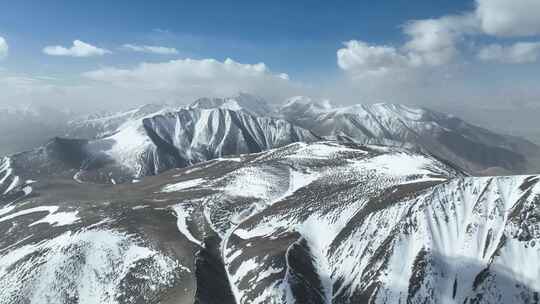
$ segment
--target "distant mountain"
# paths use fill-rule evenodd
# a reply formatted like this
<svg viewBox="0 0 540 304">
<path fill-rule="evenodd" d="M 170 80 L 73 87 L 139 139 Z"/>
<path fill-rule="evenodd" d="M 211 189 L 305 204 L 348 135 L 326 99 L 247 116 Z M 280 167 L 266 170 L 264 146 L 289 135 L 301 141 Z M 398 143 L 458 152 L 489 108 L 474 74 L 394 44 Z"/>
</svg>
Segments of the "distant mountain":
<svg viewBox="0 0 540 304">
<path fill-rule="evenodd" d="M 260 118 L 282 119 L 303 129 L 312 131 L 316 135 L 330 139 L 352 140 L 358 143 L 390 145 L 428 152 L 440 158 L 450 161 L 476 175 L 492 175 L 519 174 L 540 172 L 540 147 L 526 140 L 516 137 L 498 134 L 470 124 L 456 117 L 423 108 L 417 108 L 394 104 L 359 105 L 344 107 L 334 107 L 327 101 L 318 102 L 302 96 L 289 99 L 285 104 L 277 108 L 259 97 L 240 92 L 237 96 L 225 98 L 200 98 L 188 106 L 177 106 L 152 104 L 121 112 L 103 113 L 84 116 L 76 116 L 63 112 L 45 108 L 25 107 L 18 109 L 4 109 L 4 120 L 0 121 L 0 155 L 6 155 L 17 152 L 29 150 L 44 144 L 53 137 L 77 139 L 92 141 L 113 136 L 128 125 L 142 126 L 142 120 L 170 112 L 223 109 Z M 154 158 L 153 153 L 148 153 L 145 157 Z M 142 155 L 130 156 L 136 158 Z"/>
<path fill-rule="evenodd" d="M 112 185 L 82 184 L 70 178 L 59 178 L 23 170 L 7 159 L 0 164 L 0 177 L 10 185 L 15 178 L 22 181 L 0 196 L 0 303 L 28 303 L 46 301 L 57 303 L 271 303 L 534 303 L 538 301 L 540 225 L 540 176 L 488 177 L 469 177 L 458 168 L 425 154 L 398 147 L 368 146 L 327 141 L 312 143 L 295 143 L 267 151 L 218 159 L 148 177 L 135 184 Z M 169 126 L 181 116 L 191 117 L 198 113 L 212 114 L 218 122 L 222 115 L 243 115 L 237 112 L 219 109 L 180 112 L 157 118 L 150 126 Z M 155 127 L 151 130 L 169 130 Z"/>
<path fill-rule="evenodd" d="M 186 167 L 204 161 L 224 156 L 258 152 L 300 141 L 311 142 L 320 139 L 309 131 L 295 126 L 283 120 L 271 118 L 251 116 L 245 112 L 222 109 L 190 109 L 184 108 L 171 112 L 157 108 L 145 107 L 119 115 L 107 116 L 80 122 L 71 129 L 72 134 L 85 134 L 92 139 L 55 138 L 43 147 L 11 156 L 10 159 L 14 166 L 29 172 L 62 177 L 70 176 L 79 181 L 91 181 L 103 183 L 124 183 L 149 175 L 155 175 L 173 168 Z M 148 114 L 156 108 L 158 112 Z"/>
<path fill-rule="evenodd" d="M 71 113 L 52 108 L 40 106 L 23 105 L 18 107 L 4 107 L 0 106 L 0 156 L 7 155 L 18 152 L 32 149 L 45 143 L 51 138 L 64 132 L 66 123 L 70 119 Z"/>
<path fill-rule="evenodd" d="M 172 111 L 181 107 L 172 107 L 162 104 L 148 104 L 125 111 L 96 113 L 84 116 L 77 117 L 67 122 L 67 128 L 63 134 L 56 134 L 59 136 L 81 139 L 95 139 L 109 136 L 119 131 L 119 128 L 127 123 L 156 115 L 163 112 Z"/>
<path fill-rule="evenodd" d="M 227 109 L 235 111 L 243 111 L 252 115 L 263 116 L 271 116 L 275 114 L 274 109 L 267 101 L 262 98 L 252 95 L 244 93 L 241 93 L 237 96 L 226 98 L 201 98 L 192 103 L 189 107 L 191 108 L 206 109 L 214 109 L 216 108 Z"/>
<path fill-rule="evenodd" d="M 452 162 L 473 173 L 483 175 L 511 173 L 525 173 L 540 169 L 540 164 L 531 163 L 540 153 L 540 147 L 526 140 L 520 138 L 498 134 L 470 124 L 456 117 L 422 108 L 415 108 L 403 105 L 389 104 L 358 105 L 346 107 L 332 107 L 328 102 L 318 103 L 307 97 L 294 97 L 287 101 L 279 110 L 281 116 L 292 123 L 310 130 L 322 136 L 332 138 L 341 137 L 350 139 L 360 143 L 374 143 L 396 145 L 401 145 L 409 143 L 434 155 Z"/>
</svg>

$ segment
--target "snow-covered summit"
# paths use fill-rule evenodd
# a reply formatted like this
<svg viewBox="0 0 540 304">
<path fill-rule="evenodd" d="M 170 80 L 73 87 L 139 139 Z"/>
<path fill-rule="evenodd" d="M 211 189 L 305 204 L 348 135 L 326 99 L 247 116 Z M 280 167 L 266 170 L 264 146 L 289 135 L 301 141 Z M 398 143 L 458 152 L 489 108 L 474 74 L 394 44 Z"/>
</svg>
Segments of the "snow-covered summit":
<svg viewBox="0 0 540 304">
<path fill-rule="evenodd" d="M 308 112 L 324 112 L 329 110 L 333 108 L 333 106 L 328 99 L 318 101 L 314 101 L 311 97 L 303 96 L 295 96 L 286 100 L 285 102 L 279 109 L 280 112 L 295 112 L 299 111 Z"/>
<path fill-rule="evenodd" d="M 265 99 L 257 96 L 245 93 L 239 93 L 237 96 L 224 98 L 209 98 L 207 97 L 198 99 L 191 104 L 188 108 L 211 109 L 216 108 L 227 109 L 235 111 L 244 111 L 252 115 L 261 116 L 271 116 L 274 112 L 274 110 Z"/>
<path fill-rule="evenodd" d="M 99 138 L 112 135 L 120 130 L 126 125 L 140 123 L 144 118 L 153 116 L 163 112 L 176 110 L 179 107 L 173 107 L 163 104 L 146 104 L 126 111 L 108 112 L 104 112 L 96 113 L 73 119 L 69 121 L 65 136 L 72 138 L 91 139 Z"/>
</svg>

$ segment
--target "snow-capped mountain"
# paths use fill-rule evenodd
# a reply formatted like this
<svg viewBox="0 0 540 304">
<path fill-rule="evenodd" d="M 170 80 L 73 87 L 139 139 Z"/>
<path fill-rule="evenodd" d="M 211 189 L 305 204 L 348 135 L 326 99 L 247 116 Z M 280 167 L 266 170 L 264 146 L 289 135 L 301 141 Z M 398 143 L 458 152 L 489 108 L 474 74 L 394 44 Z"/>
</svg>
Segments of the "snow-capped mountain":
<svg viewBox="0 0 540 304">
<path fill-rule="evenodd" d="M 66 130 L 63 135 L 68 138 L 85 139 L 95 139 L 109 136 L 119 131 L 119 128 L 131 121 L 139 121 L 142 119 L 168 111 L 173 111 L 177 108 L 162 104 L 148 104 L 127 111 L 96 113 L 73 119 L 68 121 Z"/>
<path fill-rule="evenodd" d="M 429 155 L 398 147 L 362 146 L 350 143 L 327 142 L 305 143 L 300 142 L 263 152 L 218 159 L 148 177 L 135 184 L 111 185 L 81 184 L 69 178 L 51 178 L 39 176 L 19 176 L 22 171 L 6 159 L 0 166 L 0 176 L 18 176 L 21 181 L 0 197 L 0 303 L 193 303 L 536 303 L 540 289 L 540 246 L 540 176 L 488 177 L 470 177 L 460 170 Z"/>
<path fill-rule="evenodd" d="M 142 120 L 181 110 L 212 110 L 217 109 L 228 110 L 262 118 L 283 119 L 301 128 L 312 131 L 314 134 L 331 139 L 339 138 L 367 144 L 378 144 L 404 147 L 426 151 L 458 165 L 476 175 L 513 174 L 534 173 L 540 170 L 540 147 L 523 139 L 498 134 L 467 123 L 455 117 L 426 109 L 392 104 L 359 105 L 346 107 L 333 107 L 328 100 L 318 102 L 306 97 L 295 97 L 290 99 L 281 107 L 275 108 L 263 99 L 252 95 L 241 93 L 234 97 L 222 98 L 200 98 L 188 106 L 177 106 L 152 104 L 122 112 L 97 114 L 83 117 L 76 117 L 67 122 L 68 115 L 61 118 L 51 114 L 48 123 L 34 123 L 36 111 L 25 111 L 21 113 L 31 113 L 33 118 L 28 119 L 15 112 L 18 123 L 14 123 L 7 119 L 0 131 L 7 134 L 2 138 L 10 143 L 4 147 L 10 147 L 3 154 L 15 151 L 24 151 L 44 143 L 45 138 L 57 136 L 91 141 L 112 137 L 123 129 L 131 129 L 131 135 L 136 135 L 141 132 L 133 132 L 133 126 L 142 126 Z M 130 156 L 137 158 L 140 154 Z"/>
<path fill-rule="evenodd" d="M 307 97 L 295 97 L 288 100 L 279 110 L 282 117 L 290 122 L 313 131 L 321 136 L 332 137 L 344 137 L 362 143 L 374 143 L 396 145 L 400 146 L 404 143 L 410 143 L 441 158 L 448 160 L 476 174 L 484 174 L 517 173 L 530 172 L 539 168 L 537 164 L 531 163 L 531 159 L 537 158 L 540 154 L 540 147 L 520 138 L 497 134 L 476 126 L 467 123 L 456 117 L 422 108 L 417 108 L 394 104 L 386 104 L 358 105 L 346 107 L 333 107 L 328 101 L 317 102 Z"/>
<path fill-rule="evenodd" d="M 12 156 L 11 159 L 15 167 L 23 168 L 27 171 L 65 177 L 69 175 L 80 182 L 85 181 L 123 183 L 145 176 L 158 174 L 169 169 L 189 166 L 199 162 L 230 155 L 259 152 L 298 141 L 309 142 L 319 139 L 309 131 L 292 125 L 284 120 L 252 116 L 244 112 L 222 109 L 208 109 L 184 108 L 171 112 L 160 109 L 155 113 L 145 108 L 112 117 L 99 118 L 93 125 L 85 122 L 80 129 L 74 129 L 74 132 L 97 132 L 94 139 L 73 139 L 55 138 L 46 145 L 37 149 Z"/>
<path fill-rule="evenodd" d="M 0 304 L 9 303 L 378 303 L 538 303 L 540 291 L 540 211 L 540 175 L 470 177 L 475 174 L 498 171 L 493 166 L 509 171 L 534 170 L 527 159 L 540 149 L 527 141 L 490 132 L 445 114 L 400 105 L 382 104 L 334 108 L 328 101 L 316 102 L 304 97 L 293 98 L 276 111 L 262 99 L 242 93 L 236 97 L 220 99 L 201 99 L 186 107 L 150 105 L 118 113 L 109 113 L 71 120 L 60 135 L 40 148 L 0 158 Z"/>
<path fill-rule="evenodd" d="M 275 114 L 275 110 L 267 101 L 260 97 L 245 93 L 239 93 L 237 96 L 225 98 L 201 98 L 195 101 L 189 106 L 190 108 L 209 109 L 217 108 L 228 109 L 236 111 L 243 111 L 252 115 L 269 117 Z"/>
</svg>

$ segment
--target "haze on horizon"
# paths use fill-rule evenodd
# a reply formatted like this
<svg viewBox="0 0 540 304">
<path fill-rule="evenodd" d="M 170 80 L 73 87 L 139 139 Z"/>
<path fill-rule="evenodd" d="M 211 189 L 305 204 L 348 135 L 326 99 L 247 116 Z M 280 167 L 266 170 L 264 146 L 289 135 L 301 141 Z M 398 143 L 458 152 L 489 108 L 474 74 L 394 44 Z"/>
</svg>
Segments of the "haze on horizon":
<svg viewBox="0 0 540 304">
<path fill-rule="evenodd" d="M 342 2 L 329 7 L 326 1 L 308 1 L 260 3 L 245 1 L 231 3 L 213 2 L 164 1 L 150 5 L 145 1 L 96 1 L 80 3 L 58 0 L 45 3 L 24 0 L 1 2 L 0 39 L 0 107 L 32 104 L 84 111 L 124 108 L 146 103 L 188 103 L 201 96 L 229 96 L 241 91 L 259 95 L 276 104 L 293 95 L 307 95 L 319 99 L 329 99 L 335 104 L 387 102 L 420 105 L 455 113 L 482 125 L 539 141 L 540 137 L 536 120 L 540 112 L 539 62 L 540 58 L 540 2 L 536 0 L 465 0 L 436 2 L 426 1 Z"/>
</svg>

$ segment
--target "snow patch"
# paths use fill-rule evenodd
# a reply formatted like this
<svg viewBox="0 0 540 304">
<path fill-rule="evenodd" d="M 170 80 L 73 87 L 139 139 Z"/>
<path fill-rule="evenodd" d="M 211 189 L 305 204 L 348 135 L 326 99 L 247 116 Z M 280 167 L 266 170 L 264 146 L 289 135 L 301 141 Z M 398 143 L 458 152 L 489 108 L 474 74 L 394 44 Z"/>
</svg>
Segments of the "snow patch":
<svg viewBox="0 0 540 304">
<path fill-rule="evenodd" d="M 177 225 L 178 229 L 188 240 L 201 247 L 204 247 L 204 243 L 193 236 L 188 227 L 187 220 L 191 218 L 191 214 L 193 210 L 185 205 L 179 204 L 172 209 L 175 211 L 177 219 Z"/>
<path fill-rule="evenodd" d="M 160 192 L 167 193 L 181 191 L 186 189 L 195 187 L 200 185 L 204 183 L 206 179 L 200 178 L 184 181 L 177 183 L 168 185 L 164 187 Z"/>
<path fill-rule="evenodd" d="M 143 169 L 139 160 L 145 152 L 153 145 L 150 139 L 145 132 L 142 123 L 142 119 L 138 119 L 136 120 L 128 121 L 118 128 L 118 132 L 108 138 L 114 141 L 112 148 L 106 152 L 110 157 L 123 166 L 131 170 L 136 177 L 139 177 Z"/>
<path fill-rule="evenodd" d="M 34 189 L 30 186 L 26 186 L 22 189 L 23 191 L 25 196 L 27 196 L 31 194 L 33 190 Z"/>
<path fill-rule="evenodd" d="M 49 214 L 45 217 L 29 225 L 29 227 L 32 226 L 42 223 L 47 223 L 51 225 L 56 227 L 61 226 L 71 225 L 78 222 L 80 219 L 78 216 L 78 211 L 74 211 L 76 212 L 58 212 L 50 214 Z"/>
<path fill-rule="evenodd" d="M 160 293 L 163 289 L 172 286 L 178 269 L 187 270 L 174 260 L 152 249 L 138 244 L 131 236 L 110 230 L 98 230 L 73 233 L 69 231 L 48 241 L 20 247 L 0 256 L 0 303 L 18 303 L 22 302 L 39 303 L 46 301 L 50 303 L 70 303 L 75 301 L 82 304 L 92 304 L 96 303 L 113 304 L 123 303 L 122 298 L 139 298 L 138 302 L 147 302 L 152 297 Z M 134 294 L 126 288 L 125 279 L 129 276 L 137 277 L 135 290 L 146 292 Z"/>
<path fill-rule="evenodd" d="M 61 226 L 70 225 L 75 223 L 81 219 L 77 216 L 78 212 L 57 212 L 59 208 L 58 206 L 40 206 L 32 208 L 19 211 L 5 216 L 0 218 L 0 222 L 2 222 L 33 213 L 40 212 L 48 212 L 48 215 L 30 224 L 29 227 L 41 223 L 48 223 L 53 226 Z M 9 208 L 6 213 L 9 213 L 14 208 Z"/>
</svg>

